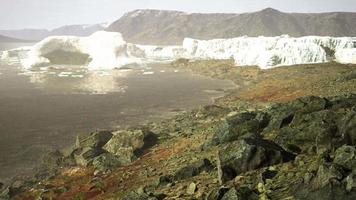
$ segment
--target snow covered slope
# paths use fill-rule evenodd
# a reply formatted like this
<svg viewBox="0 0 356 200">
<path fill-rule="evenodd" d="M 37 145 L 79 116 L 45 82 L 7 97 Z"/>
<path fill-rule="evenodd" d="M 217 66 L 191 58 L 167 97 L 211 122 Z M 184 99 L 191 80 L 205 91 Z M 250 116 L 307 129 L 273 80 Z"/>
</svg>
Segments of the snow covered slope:
<svg viewBox="0 0 356 200">
<path fill-rule="evenodd" d="M 38 43 L 29 51 L 28 56 L 23 62 L 25 68 L 39 67 L 54 64 L 74 64 L 87 67 L 94 70 L 99 69 L 106 69 L 119 68 L 128 64 L 167 60 L 172 60 L 180 58 L 199 59 L 226 59 L 233 58 L 237 66 L 257 65 L 264 69 L 282 65 L 288 65 L 326 62 L 334 59 L 338 62 L 345 63 L 356 63 L 356 51 L 355 46 L 356 42 L 355 38 L 347 37 L 339 37 L 341 38 L 312 36 L 296 38 L 290 37 L 286 35 L 275 37 L 241 37 L 229 39 L 199 40 L 187 38 L 184 41 L 182 46 L 154 46 L 130 44 L 125 42 L 120 33 L 100 31 L 86 37 L 62 36 L 57 36 L 49 37 Z M 10 50 L 7 54 L 11 54 Z"/>
</svg>

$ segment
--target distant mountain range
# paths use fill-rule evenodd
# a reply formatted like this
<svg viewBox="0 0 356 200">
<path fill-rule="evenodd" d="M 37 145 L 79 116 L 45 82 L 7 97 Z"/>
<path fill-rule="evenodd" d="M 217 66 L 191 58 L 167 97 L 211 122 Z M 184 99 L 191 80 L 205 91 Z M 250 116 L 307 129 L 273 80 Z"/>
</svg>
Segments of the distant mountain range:
<svg viewBox="0 0 356 200">
<path fill-rule="evenodd" d="M 25 42 L 23 43 L 27 42 L 31 42 L 30 41 L 18 39 L 5 36 L 1 35 L 0 36 L 0 43 L 2 43 L 7 42 L 5 43 L 10 42 Z"/>
<path fill-rule="evenodd" d="M 106 26 L 105 24 L 96 24 L 92 25 L 73 25 L 63 26 L 52 30 L 40 29 L 32 29 L 10 30 L 0 30 L 0 35 L 3 35 L 9 37 L 25 40 L 29 40 L 36 41 L 41 40 L 49 36 L 58 35 L 64 35 L 83 36 L 87 36 L 97 31 L 103 30 L 107 27 Z"/>
<path fill-rule="evenodd" d="M 107 29 L 109 31 L 121 32 L 126 40 L 133 43 L 148 44 L 181 44 L 184 37 L 190 37 L 200 39 L 227 38 L 236 37 L 245 35 L 252 36 L 276 36 L 284 34 L 288 34 L 296 37 L 309 35 L 326 36 L 356 36 L 356 13 L 337 12 L 323 13 L 286 13 L 270 8 L 256 12 L 237 14 L 208 14 L 188 13 L 176 11 L 152 10 L 136 10 L 128 13 L 110 25 Z"/>
</svg>

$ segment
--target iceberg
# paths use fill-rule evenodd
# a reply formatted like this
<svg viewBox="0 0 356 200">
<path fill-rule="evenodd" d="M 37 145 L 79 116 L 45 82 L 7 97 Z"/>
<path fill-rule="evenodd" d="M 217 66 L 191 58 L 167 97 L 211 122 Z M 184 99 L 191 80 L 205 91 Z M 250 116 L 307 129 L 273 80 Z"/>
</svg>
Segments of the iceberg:
<svg viewBox="0 0 356 200">
<path fill-rule="evenodd" d="M 119 68 L 128 64 L 141 62 L 139 61 L 141 60 L 129 55 L 128 50 L 130 45 L 124 41 L 121 34 L 112 32 L 99 31 L 87 37 L 65 36 L 52 36 L 45 39 L 33 46 L 33 47 L 29 53 L 27 59 L 24 60 L 23 64 L 26 68 L 39 67 L 54 64 L 66 64 L 86 66 L 90 69 L 106 69 Z"/>
<path fill-rule="evenodd" d="M 33 68 L 54 65 L 75 65 L 85 67 L 91 70 L 96 70 L 120 68 L 126 65 L 135 64 L 141 65 L 146 63 L 153 62 L 171 61 L 179 58 L 196 59 L 234 59 L 236 66 L 245 66 L 256 65 L 263 69 L 284 65 L 290 65 L 314 63 L 321 63 L 334 60 L 341 63 L 356 63 L 356 38 L 348 37 L 343 37 L 309 36 L 296 38 L 285 35 L 274 37 L 249 37 L 245 36 L 228 39 L 199 40 L 191 38 L 185 38 L 181 46 L 165 46 L 143 45 L 128 43 L 124 40 L 121 34 L 116 32 L 111 32 L 99 31 L 87 37 L 65 36 L 52 36 L 47 38 L 36 44 L 31 48 L 23 48 L 27 53 L 27 57 L 20 60 L 25 68 Z M 10 57 L 18 54 L 20 49 L 7 51 L 2 54 L 3 58 Z"/>
</svg>

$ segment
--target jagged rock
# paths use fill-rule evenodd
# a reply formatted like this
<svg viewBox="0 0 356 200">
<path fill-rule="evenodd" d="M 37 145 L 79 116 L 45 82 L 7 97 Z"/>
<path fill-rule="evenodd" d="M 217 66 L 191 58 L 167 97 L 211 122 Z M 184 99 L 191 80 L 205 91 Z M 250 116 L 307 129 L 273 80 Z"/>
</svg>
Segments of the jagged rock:
<svg viewBox="0 0 356 200">
<path fill-rule="evenodd" d="M 132 191 L 130 192 L 122 198 L 119 200 L 159 200 L 154 196 L 149 195 L 142 191 Z"/>
<path fill-rule="evenodd" d="M 278 132 L 279 132 L 274 140 L 278 144 L 287 149 L 294 152 L 299 151 L 306 151 L 312 145 L 316 145 L 318 148 L 322 146 L 331 149 L 341 139 L 337 135 L 337 127 L 336 123 L 338 114 L 332 111 L 326 110 L 316 112 L 307 114 L 296 114 L 293 120 L 291 121 L 289 126 L 279 129 Z"/>
<path fill-rule="evenodd" d="M 206 200 L 221 200 L 226 192 L 230 190 L 229 189 L 225 187 L 220 187 L 222 188 L 215 188 L 210 191 L 207 195 L 205 199 Z"/>
<path fill-rule="evenodd" d="M 275 177 L 277 175 L 278 171 L 274 170 L 272 170 L 266 169 L 263 173 L 262 171 L 261 177 L 263 182 L 264 182 L 265 184 L 267 179 L 271 179 Z"/>
<path fill-rule="evenodd" d="M 110 170 L 121 165 L 122 165 L 122 163 L 118 157 L 110 153 L 104 153 L 100 155 L 99 156 L 94 158 L 92 163 L 95 169 L 100 171 L 102 172 L 106 172 L 104 171 Z"/>
<path fill-rule="evenodd" d="M 82 149 L 79 149 L 74 153 L 74 157 L 76 164 L 84 166 L 87 166 L 92 163 L 93 159 L 103 153 L 104 151 L 100 149 L 95 149 L 88 147 L 86 147 Z"/>
<path fill-rule="evenodd" d="M 174 175 L 174 180 L 176 180 L 176 181 L 185 179 L 198 175 L 202 172 L 204 171 L 208 172 L 212 170 L 214 168 L 210 161 L 208 159 L 204 159 L 195 162 L 176 171 L 176 172 Z"/>
<path fill-rule="evenodd" d="M 192 195 L 194 194 L 197 189 L 197 187 L 195 183 L 191 183 L 187 188 L 187 194 Z"/>
<path fill-rule="evenodd" d="M 75 147 L 71 147 L 64 152 L 64 157 L 63 161 L 67 163 L 71 163 L 72 158 L 77 165 L 87 166 L 92 163 L 93 159 L 101 154 L 105 152 L 102 148 L 111 138 L 112 137 L 112 133 L 108 131 L 100 131 L 98 132 L 94 132 L 89 135 L 77 136 L 76 142 L 74 146 Z"/>
<path fill-rule="evenodd" d="M 98 132 L 94 132 L 89 135 L 77 136 L 76 143 L 76 148 L 86 148 L 88 147 L 94 149 L 99 149 L 103 147 L 111 138 L 112 137 L 112 133 L 109 131 L 100 131 Z"/>
<path fill-rule="evenodd" d="M 356 169 L 352 171 L 353 172 L 349 174 L 346 178 L 346 189 L 349 193 L 351 190 L 355 190 L 356 188 Z"/>
<path fill-rule="evenodd" d="M 348 113 L 343 117 L 339 126 L 340 134 L 341 134 L 343 138 L 345 143 L 351 145 L 356 145 L 356 106 L 355 106 L 353 107 L 352 107 L 349 113 Z M 356 105 L 356 100 L 355 103 Z"/>
<path fill-rule="evenodd" d="M 227 117 L 223 121 L 219 126 L 212 140 L 207 144 L 207 147 L 214 145 L 220 144 L 233 141 L 238 139 L 242 136 L 249 133 L 258 133 L 262 131 L 267 125 L 269 121 L 269 115 L 261 112 L 257 113 L 253 112 L 245 112 L 241 113 L 232 114 Z"/>
<path fill-rule="evenodd" d="M 317 170 L 316 180 L 315 180 L 318 187 L 321 188 L 326 187 L 324 186 L 338 184 L 343 178 L 343 171 L 341 168 L 334 164 L 328 163 L 324 163 L 320 165 L 318 171 Z"/>
<path fill-rule="evenodd" d="M 211 117 L 218 118 L 223 116 L 227 114 L 229 110 L 229 109 L 220 106 L 214 105 L 208 105 L 198 110 L 195 116 L 198 118 L 206 118 Z"/>
<path fill-rule="evenodd" d="M 258 200 L 259 198 L 257 194 L 253 191 L 246 187 L 234 187 L 230 189 L 229 190 L 229 191 L 225 193 L 221 200 Z"/>
<path fill-rule="evenodd" d="M 356 192 L 352 191 L 348 192 L 345 189 L 343 185 L 328 185 L 322 188 L 313 188 L 312 186 L 303 184 L 296 187 L 294 192 L 294 196 L 296 200 L 352 200 L 356 199 Z"/>
<path fill-rule="evenodd" d="M 356 148 L 353 146 L 344 145 L 336 150 L 335 153 L 335 157 L 333 162 L 339 165 L 348 170 L 353 170 L 351 169 L 356 168 Z"/>
<path fill-rule="evenodd" d="M 169 184 L 173 182 L 174 180 L 174 176 L 170 175 L 163 175 L 165 176 L 160 176 L 157 181 L 156 184 L 156 186 L 161 186 Z"/>
<path fill-rule="evenodd" d="M 144 141 L 145 135 L 143 131 L 141 130 L 136 130 L 132 131 L 118 131 L 113 133 L 113 137 L 107 142 L 103 148 L 104 149 L 109 152 L 117 156 L 122 162 L 122 164 L 127 164 L 131 163 L 134 159 L 136 159 L 135 151 L 136 151 L 144 147 Z"/>
<path fill-rule="evenodd" d="M 289 161 L 294 159 L 294 155 L 286 151 L 282 148 L 273 142 L 257 138 L 247 138 L 227 144 L 219 150 L 218 161 L 218 166 L 219 178 L 221 182 L 224 182 L 232 179 L 241 173 L 244 172 L 255 169 L 285 162 Z"/>
<path fill-rule="evenodd" d="M 279 129 L 288 125 L 291 123 L 296 113 L 300 113 L 305 114 L 314 112 L 322 110 L 327 106 L 327 102 L 326 99 L 318 97 L 312 96 L 307 96 L 309 97 L 304 97 L 287 103 L 274 105 L 268 112 L 271 116 L 271 118 L 270 122 L 265 130 L 266 132 L 274 130 Z"/>
<path fill-rule="evenodd" d="M 346 108 L 350 108 L 354 106 L 355 106 L 356 102 L 356 94 L 345 94 L 347 95 L 342 95 L 328 98 L 330 106 L 330 109 L 337 109 Z"/>
<path fill-rule="evenodd" d="M 10 189 L 11 188 L 7 187 L 3 189 L 2 189 L 0 193 L 0 200 L 9 200 L 10 198 Z"/>
<path fill-rule="evenodd" d="M 63 157 L 63 155 L 60 151 L 56 150 L 48 153 L 43 156 L 42 161 L 42 165 L 47 169 L 54 169 L 56 168 L 62 163 L 64 155 Z"/>
</svg>

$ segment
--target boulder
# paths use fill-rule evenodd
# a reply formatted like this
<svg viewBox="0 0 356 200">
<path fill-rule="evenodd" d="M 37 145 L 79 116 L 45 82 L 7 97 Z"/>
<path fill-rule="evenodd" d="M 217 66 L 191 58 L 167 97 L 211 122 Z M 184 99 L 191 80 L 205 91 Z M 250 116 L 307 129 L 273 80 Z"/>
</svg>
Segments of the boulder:
<svg viewBox="0 0 356 200">
<path fill-rule="evenodd" d="M 353 190 L 354 190 L 355 193 L 356 187 L 356 170 L 353 170 L 352 173 L 349 174 L 346 178 L 346 190 L 349 192 Z"/>
<path fill-rule="evenodd" d="M 229 192 L 228 190 L 221 199 L 222 200 L 258 200 L 259 198 L 258 194 L 257 194 L 253 191 L 246 187 L 234 187 L 230 189 L 229 188 Z"/>
<path fill-rule="evenodd" d="M 107 142 L 103 148 L 104 149 L 109 152 L 117 156 L 122 162 L 122 164 L 128 164 L 132 162 L 136 157 L 137 155 L 134 153 L 144 147 L 145 142 L 144 141 L 145 135 L 143 131 L 141 130 L 136 130 L 130 131 L 126 130 L 122 131 L 122 130 L 113 133 L 113 137 Z"/>
<path fill-rule="evenodd" d="M 98 131 L 100 132 L 96 132 L 90 133 L 90 135 L 77 136 L 76 143 L 76 148 L 86 148 L 88 147 L 94 149 L 99 149 L 103 147 L 111 138 L 114 135 L 109 131 Z"/>
<path fill-rule="evenodd" d="M 86 147 L 82 149 L 77 149 L 74 153 L 74 159 L 77 165 L 86 166 L 90 165 L 95 157 L 99 156 L 101 154 L 105 152 L 101 149 L 95 149 L 88 147 Z"/>
<path fill-rule="evenodd" d="M 187 166 L 181 168 L 175 172 L 174 177 L 173 179 L 176 181 L 185 179 L 190 178 L 199 174 L 204 171 L 208 172 L 212 170 L 213 170 L 214 167 L 208 159 L 204 159 L 195 162 Z"/>
<path fill-rule="evenodd" d="M 104 153 L 100 155 L 99 156 L 94 158 L 92 163 L 95 169 L 101 171 L 101 172 L 105 172 L 121 165 L 122 165 L 122 163 L 120 159 L 116 156 L 110 153 Z"/>
<path fill-rule="evenodd" d="M 344 145 L 336 150 L 335 153 L 334 163 L 339 165 L 345 169 L 347 170 L 351 170 L 356 169 L 356 148 L 353 146 Z"/>
<path fill-rule="evenodd" d="M 46 169 L 50 170 L 58 168 L 59 164 L 60 166 L 63 160 L 63 155 L 60 151 L 56 150 L 54 151 L 52 151 L 44 155 L 42 159 L 42 164 Z"/>
<path fill-rule="evenodd" d="M 230 115 L 224 119 L 218 127 L 215 134 L 213 138 L 210 142 L 210 144 L 207 144 L 208 147 L 214 145 L 221 144 L 239 139 L 242 136 L 249 133 L 258 133 L 262 131 L 267 125 L 269 121 L 269 115 L 261 112 L 257 113 L 253 112 L 244 112 L 240 113 L 235 113 Z"/>
<path fill-rule="evenodd" d="M 290 161 L 294 159 L 295 155 L 288 152 L 276 144 L 270 141 L 257 138 L 246 138 L 241 140 L 236 141 L 227 144 L 219 150 L 218 157 L 218 165 L 219 179 L 222 183 L 226 181 L 230 180 L 234 178 L 241 173 L 259 168 L 277 164 Z"/>
<path fill-rule="evenodd" d="M 159 200 L 154 196 L 150 196 L 152 195 L 147 194 L 143 191 L 131 191 L 122 198 L 119 199 L 122 200 Z"/>
<path fill-rule="evenodd" d="M 211 190 L 210 191 L 207 195 L 205 199 L 206 200 L 221 200 L 226 192 L 229 191 L 229 188 L 223 187 L 219 188 L 215 188 Z"/>
<path fill-rule="evenodd" d="M 340 121 L 339 126 L 339 130 L 345 143 L 351 145 L 356 145 L 356 106 L 355 106 L 350 109 L 350 110 Z M 355 103 L 356 105 L 356 100 Z"/>
<path fill-rule="evenodd" d="M 265 131 L 268 132 L 274 130 L 279 129 L 288 125 L 291 123 L 296 113 L 306 114 L 322 110 L 326 108 L 327 106 L 328 101 L 326 99 L 318 97 L 313 96 L 309 96 L 307 97 L 303 97 L 287 103 L 281 104 L 282 103 L 276 104 L 270 108 L 268 112 L 271 116 L 271 118 L 270 122 Z"/>
<path fill-rule="evenodd" d="M 342 137 L 338 135 L 337 122 L 339 115 L 333 111 L 327 110 L 323 110 L 317 112 L 305 114 L 296 114 L 293 119 L 288 126 L 283 127 L 276 131 L 277 133 L 274 139 L 275 142 L 290 151 L 300 153 L 295 151 L 307 151 L 313 144 L 319 148 L 322 146 L 328 149 L 331 149 L 338 144 Z"/>
<path fill-rule="evenodd" d="M 195 183 L 191 183 L 187 188 L 187 194 L 192 195 L 194 194 L 197 189 L 197 185 Z"/>
<path fill-rule="evenodd" d="M 322 188 L 328 185 L 332 185 L 339 184 L 341 180 L 342 180 L 344 176 L 344 172 L 341 167 L 338 166 L 334 164 L 328 163 L 324 163 L 320 165 L 318 170 L 317 172 L 316 179 L 315 181 L 318 188 Z"/>
</svg>

